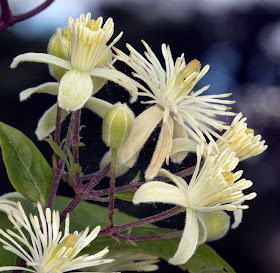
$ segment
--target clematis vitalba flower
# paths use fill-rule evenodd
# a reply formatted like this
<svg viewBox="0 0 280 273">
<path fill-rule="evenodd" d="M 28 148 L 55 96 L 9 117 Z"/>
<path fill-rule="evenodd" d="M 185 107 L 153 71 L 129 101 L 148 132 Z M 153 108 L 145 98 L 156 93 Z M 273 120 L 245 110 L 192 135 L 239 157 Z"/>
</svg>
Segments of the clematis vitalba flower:
<svg viewBox="0 0 280 273">
<path fill-rule="evenodd" d="M 159 174 L 168 177 L 176 185 L 172 185 L 165 182 L 154 181 L 148 182 L 141 186 L 136 192 L 133 199 L 133 204 L 158 202 L 183 206 L 186 210 L 186 218 L 184 231 L 177 251 L 174 256 L 168 261 L 172 264 L 178 265 L 186 263 L 192 256 L 195 252 L 198 245 L 204 243 L 207 239 L 207 229 L 204 220 L 204 213 L 219 211 L 233 211 L 235 219 L 233 226 L 234 229 L 239 225 L 242 219 L 242 211 L 249 207 L 242 202 L 255 198 L 256 193 L 252 193 L 245 195 L 242 191 L 252 186 L 252 182 L 243 178 L 241 180 L 242 171 L 232 172 L 235 168 L 239 161 L 234 152 L 227 148 L 221 155 L 210 156 L 211 150 L 207 155 L 203 167 L 199 171 L 203 150 L 203 144 L 197 147 L 197 163 L 196 168 L 189 184 L 182 178 L 174 175 L 163 169 L 160 170 Z"/>
<path fill-rule="evenodd" d="M 135 71 L 133 75 L 143 81 L 145 86 L 138 83 L 137 87 L 143 91 L 137 91 L 136 95 L 149 98 L 149 100 L 142 103 L 153 105 L 137 116 L 131 134 L 127 141 L 118 152 L 118 162 L 122 164 L 128 161 L 140 151 L 151 134 L 157 125 L 161 124 L 161 129 L 155 150 L 153 156 L 145 174 L 146 179 L 151 179 L 156 176 L 165 159 L 168 164 L 169 155 L 172 147 L 173 141 L 177 138 L 191 138 L 198 144 L 203 143 L 207 144 L 207 139 L 215 144 L 213 137 L 221 138 L 215 130 L 222 131 L 230 128 L 223 121 L 215 119 L 215 115 L 226 116 L 231 116 L 236 114 L 232 112 L 228 112 L 229 108 L 223 104 L 233 104 L 234 101 L 220 99 L 229 97 L 232 93 L 213 95 L 200 95 L 210 87 L 206 86 L 194 92 L 193 89 L 201 78 L 206 74 L 210 67 L 207 65 L 200 71 L 201 65 L 199 61 L 194 60 L 186 64 L 185 59 L 183 54 L 174 62 L 169 46 L 162 44 L 162 52 L 165 62 L 166 71 L 164 70 L 156 56 L 147 44 L 142 41 L 146 49 L 145 58 L 140 54 L 131 46 L 127 44 L 130 55 L 128 56 L 118 49 L 114 49 L 118 55 L 114 58 L 124 62 Z M 185 152 L 182 157 L 186 156 Z"/>
<path fill-rule="evenodd" d="M 77 257 L 79 253 L 95 239 L 100 231 L 99 225 L 89 233 L 89 226 L 81 233 L 75 232 L 69 234 L 70 219 L 67 214 L 64 231 L 64 235 L 60 230 L 60 217 L 58 211 L 52 211 L 47 207 L 45 214 L 39 202 L 37 205 L 39 217 L 30 215 L 28 219 L 23 208 L 18 201 L 18 209 L 21 213 L 21 217 L 13 213 L 9 214 L 9 219 L 17 231 L 17 233 L 10 230 L 4 231 L 0 228 L 0 234 L 4 239 L 0 238 L 0 241 L 5 249 L 15 254 L 26 262 L 27 268 L 18 266 L 4 266 L 0 267 L 0 272 L 15 270 L 23 270 L 24 272 L 45 273 L 62 273 L 85 268 L 113 262 L 115 259 L 102 259 L 110 251 L 106 248 L 94 255 L 84 255 Z M 26 234 L 29 234 L 30 238 L 29 240 Z"/>
<path fill-rule="evenodd" d="M 217 148 L 218 146 L 219 153 L 223 152 L 225 149 L 229 148 L 236 153 L 236 155 L 239 159 L 239 161 L 242 161 L 252 157 L 260 154 L 267 149 L 267 145 L 265 145 L 265 141 L 261 139 L 261 135 L 254 135 L 254 130 L 248 128 L 246 122 L 247 118 L 243 116 L 240 112 L 233 120 L 230 127 L 216 142 Z M 170 153 L 172 156 L 178 153 L 186 151 L 196 152 L 197 147 L 197 143 L 192 140 L 184 138 L 177 138 L 173 143 L 172 149 Z M 207 152 L 204 152 L 204 156 L 206 156 Z"/>
<path fill-rule="evenodd" d="M 47 63 L 57 70 L 57 67 L 65 69 L 66 73 L 63 72 L 58 87 L 52 86 L 52 83 L 46 84 L 41 88 L 41 92 L 51 93 L 53 94 L 58 93 L 58 106 L 67 111 L 75 111 L 83 107 L 92 95 L 99 90 L 101 84 L 96 79 L 99 78 L 113 81 L 127 89 L 133 92 L 137 91 L 132 79 L 113 68 L 111 64 L 106 63 L 106 56 L 110 56 L 111 47 L 122 37 L 122 32 L 108 45 L 106 45 L 113 35 L 114 29 L 114 22 L 110 17 L 102 27 L 103 18 L 99 17 L 96 21 L 91 19 L 91 15 L 89 12 L 86 16 L 83 14 L 74 20 L 71 16 L 68 21 L 68 27 L 70 43 L 70 49 L 69 53 L 59 57 L 50 54 L 38 53 L 27 53 L 17 56 L 12 62 L 11 67 L 14 68 L 21 62 L 36 62 Z M 92 77 L 95 77 L 94 81 Z"/>
</svg>

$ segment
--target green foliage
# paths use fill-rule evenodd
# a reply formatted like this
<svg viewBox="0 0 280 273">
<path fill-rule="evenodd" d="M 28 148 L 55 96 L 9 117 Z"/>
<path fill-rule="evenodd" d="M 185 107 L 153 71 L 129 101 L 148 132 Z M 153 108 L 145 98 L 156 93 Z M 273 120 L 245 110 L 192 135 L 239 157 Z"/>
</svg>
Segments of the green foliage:
<svg viewBox="0 0 280 273">
<path fill-rule="evenodd" d="M 151 240 L 137 241 L 133 244 L 129 244 L 122 240 L 118 240 L 107 236 L 99 236 L 85 249 L 84 249 L 82 254 L 89 253 L 95 253 L 109 246 L 110 250 L 115 252 L 140 251 L 138 252 L 157 256 L 165 260 L 167 260 L 174 255 L 180 240 L 180 238 L 171 238 Z M 185 271 L 192 273 L 202 273 L 206 272 L 217 273 L 236 273 L 212 248 L 205 244 L 200 246 L 199 246 L 196 252 L 190 260 L 185 265 L 179 266 Z M 85 202 L 81 202 L 71 214 L 70 219 L 71 219 L 70 230 L 71 232 L 84 230 L 89 225 L 92 229 L 99 225 L 103 228 L 107 227 L 108 217 L 108 213 L 107 208 Z M 174 232 L 173 229 L 159 228 L 152 224 L 148 224 L 141 227 L 135 228 L 131 231 L 130 235 L 135 236 L 151 235 L 156 234 Z M 118 211 L 114 214 L 115 225 L 122 225 L 139 219 Z M 6 251 L 0 248 L 0 265 L 15 264 L 15 256 L 10 254 L 8 256 Z M 57 196 L 54 207 L 61 212 L 71 202 L 71 198 L 65 197 Z M 24 203 L 23 205 L 27 214 L 30 212 L 34 213 L 34 204 L 23 199 L 19 200 Z M 0 216 L 0 226 L 2 229 L 11 228 L 10 223 L 7 222 L 6 216 L 2 213 Z"/>
<path fill-rule="evenodd" d="M 114 197 L 116 198 L 114 199 L 118 199 L 126 201 L 132 202 L 132 201 L 134 194 L 133 192 L 117 192 L 119 193 L 115 193 Z"/>
<path fill-rule="evenodd" d="M 155 255 L 166 260 L 173 256 L 177 249 L 180 239 L 181 238 L 171 238 L 140 241 L 135 241 L 135 244 L 129 244 L 121 240 L 117 240 L 108 236 L 104 236 L 100 237 L 97 237 L 89 247 L 85 249 L 84 253 L 93 253 L 101 250 L 107 246 L 109 246 L 110 250 L 125 251 L 132 248 L 134 250 L 138 248 L 140 252 Z M 184 265 L 180 266 L 183 270 L 187 270 L 191 273 L 201 273 L 205 272 L 218 273 L 226 272 L 231 273 L 235 272 L 212 248 L 205 244 L 200 246 L 199 246 L 196 252 L 190 260 Z M 101 207 L 100 206 L 83 202 L 71 213 L 71 226 L 72 232 L 76 230 L 80 231 L 90 225 L 92 229 L 99 224 L 104 229 L 107 225 L 107 208 Z M 175 231 L 170 229 L 159 228 L 151 224 L 140 227 L 142 228 L 134 228 L 131 232 L 131 236 L 139 236 L 173 232 Z M 138 219 L 121 212 L 116 212 L 114 216 L 114 221 L 115 225 L 121 225 L 138 220 Z M 64 197 L 57 197 L 55 204 L 55 208 L 62 211 L 72 199 Z"/>
<path fill-rule="evenodd" d="M 54 152 L 64 161 L 66 165 L 68 170 L 71 170 L 70 163 L 68 161 L 67 157 L 63 151 L 53 140 L 51 134 L 50 137 L 47 139 L 46 140 L 50 145 Z"/>
<path fill-rule="evenodd" d="M 35 201 L 39 201 L 44 205 L 48 197 L 53 178 L 53 174 L 51 168 L 41 153 L 32 141 L 28 138 L 20 131 L 12 127 L 0 122 L 0 144 L 4 162 L 9 179 L 16 190 L 28 199 Z"/>
</svg>

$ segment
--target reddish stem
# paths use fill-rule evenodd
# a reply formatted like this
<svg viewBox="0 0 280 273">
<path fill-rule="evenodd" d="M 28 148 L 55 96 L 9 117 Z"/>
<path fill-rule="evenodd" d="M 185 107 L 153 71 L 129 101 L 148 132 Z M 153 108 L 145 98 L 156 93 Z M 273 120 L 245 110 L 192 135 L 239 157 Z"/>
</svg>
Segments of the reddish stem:
<svg viewBox="0 0 280 273">
<path fill-rule="evenodd" d="M 150 235 L 138 236 L 134 236 L 119 234 L 114 234 L 112 235 L 113 237 L 121 239 L 127 242 L 135 241 L 140 240 L 148 240 L 159 239 L 172 238 L 176 238 L 181 237 L 183 232 L 181 231 L 177 231 L 179 232 L 174 232 L 158 234 Z"/>
<path fill-rule="evenodd" d="M 108 235 L 113 234 L 126 230 L 130 229 L 134 227 L 147 224 L 161 220 L 172 216 L 181 212 L 182 212 L 182 207 L 177 206 L 173 208 L 158 214 L 141 219 L 131 223 L 125 224 L 120 226 L 116 226 L 109 228 L 103 229 L 105 230 L 100 231 L 99 235 Z"/>
<path fill-rule="evenodd" d="M 69 204 L 63 212 L 61 213 L 60 218 L 60 223 L 62 223 L 65 219 L 68 213 L 70 214 L 75 208 L 82 200 L 82 198 L 80 196 L 76 195 Z"/>
<path fill-rule="evenodd" d="M 11 11 L 7 0 L 0 0 L 1 7 L 2 11 L 2 14 L 0 20 L 0 31 L 2 31 L 6 29 L 8 27 L 13 25 L 18 22 L 23 21 L 31 17 L 32 17 L 48 7 L 54 0 L 47 0 L 37 7 L 30 11 L 19 15 L 13 15 Z"/>
</svg>

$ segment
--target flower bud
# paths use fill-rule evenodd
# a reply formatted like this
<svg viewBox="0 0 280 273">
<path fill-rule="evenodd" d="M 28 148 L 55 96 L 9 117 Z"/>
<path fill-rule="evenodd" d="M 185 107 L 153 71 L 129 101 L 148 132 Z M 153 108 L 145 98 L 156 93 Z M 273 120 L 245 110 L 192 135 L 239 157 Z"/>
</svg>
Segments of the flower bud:
<svg viewBox="0 0 280 273">
<path fill-rule="evenodd" d="M 117 103 L 106 113 L 103 122 L 103 135 L 102 133 L 103 140 L 108 147 L 116 149 L 123 145 L 128 137 L 131 131 L 134 119 L 134 115 L 130 108 L 125 104 Z"/>
<path fill-rule="evenodd" d="M 54 35 L 50 38 L 48 45 L 48 54 L 54 55 L 55 56 L 66 60 L 70 60 L 70 34 L 67 26 L 64 29 L 58 28 Z M 55 65 L 49 65 L 49 68 L 50 74 L 58 80 L 60 80 L 62 77 L 67 71 L 66 69 L 59 67 Z"/>
<path fill-rule="evenodd" d="M 205 213 L 204 220 L 206 226 L 207 232 L 207 240 L 205 241 L 212 241 L 217 240 L 221 238 L 226 234 L 229 229 L 230 223 L 230 219 L 228 215 L 223 211 L 215 211 L 217 212 L 213 212 Z"/>
<path fill-rule="evenodd" d="M 126 172 L 131 168 L 123 164 L 116 164 L 116 169 L 115 176 L 118 177 L 119 177 L 126 173 Z M 111 150 L 109 150 L 103 157 L 100 163 L 100 169 L 102 169 L 108 164 L 111 162 Z M 110 177 L 110 172 L 106 175 L 109 177 Z"/>
</svg>

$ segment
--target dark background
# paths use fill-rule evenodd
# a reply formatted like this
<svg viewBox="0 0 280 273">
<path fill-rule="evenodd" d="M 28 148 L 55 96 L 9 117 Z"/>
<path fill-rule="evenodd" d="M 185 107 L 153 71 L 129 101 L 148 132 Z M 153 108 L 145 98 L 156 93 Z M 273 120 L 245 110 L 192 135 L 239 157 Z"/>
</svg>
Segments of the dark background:
<svg viewBox="0 0 280 273">
<path fill-rule="evenodd" d="M 33 140 L 50 162 L 51 151 L 46 142 L 38 142 L 34 133 L 38 121 L 42 114 L 55 102 L 55 98 L 47 95 L 35 95 L 26 102 L 19 103 L 18 96 L 20 91 L 54 79 L 49 76 L 47 65 L 28 63 L 22 64 L 16 69 L 12 71 L 9 66 L 13 58 L 20 53 L 31 52 L 46 52 L 48 40 L 57 27 L 64 27 L 67 23 L 67 16 L 77 16 L 82 12 L 92 12 L 93 19 L 100 16 L 113 18 L 115 23 L 115 37 L 120 31 L 124 31 L 123 37 L 116 46 L 126 52 L 125 43 L 130 43 L 143 54 L 144 49 L 140 41 L 145 39 L 162 62 L 160 47 L 162 43 L 170 44 L 174 59 L 184 52 L 187 62 L 195 58 L 201 61 L 202 65 L 210 64 L 211 69 L 200 83 L 200 87 L 210 83 L 209 94 L 233 92 L 236 103 L 233 107 L 234 111 L 243 113 L 248 119 L 248 125 L 254 129 L 256 134 L 261 134 L 269 146 L 268 150 L 263 154 L 240 163 L 238 168 L 244 170 L 244 177 L 254 182 L 252 189 L 258 193 L 257 198 L 249 202 L 250 209 L 245 211 L 243 222 L 237 230 L 231 230 L 226 237 L 210 245 L 239 273 L 258 272 L 275 273 L 280 271 L 280 246 L 279 189 L 280 113 L 279 65 L 280 49 L 280 0 L 257 1 L 205 0 L 193 2 L 180 0 L 172 1 L 109 1 L 71 1 L 57 0 L 51 7 L 32 19 L 21 23 L 0 33 L 0 86 L 1 90 L 0 101 L 0 120 L 20 130 Z M 100 143 L 101 131 L 101 120 L 88 111 L 83 110 L 83 122 L 86 126 L 82 133 L 83 140 L 87 145 L 82 151 L 82 164 L 86 172 L 97 170 L 99 162 L 106 149 L 104 144 Z M 124 101 L 128 98 L 127 93 L 110 81 L 97 95 L 111 102 Z M 1 194 L 13 191 L 1 161 L 0 168 Z M 12 1 L 14 11 L 19 12 L 31 7 L 22 6 L 23 0 Z M 160 266 L 160 272 L 176 271 L 164 262 Z M 71 196 L 72 192 L 66 185 L 62 185 L 60 191 Z M 119 209 L 135 214 L 135 208 L 130 208 L 120 205 Z M 143 106 L 131 105 L 137 115 L 143 110 Z M 147 147 L 147 154 L 151 154 L 154 143 L 152 138 Z M 194 164 L 195 160 L 191 157 L 184 161 L 185 166 Z M 143 215 L 148 215 L 151 206 L 143 206 Z M 162 223 L 163 226 L 174 225 L 174 220 Z M 175 227 L 182 228 L 184 217 L 180 221 Z M 31 3 L 35 7 L 41 1 L 26 1 Z M 63 124 L 63 132 L 67 129 L 68 119 Z M 120 69 L 128 70 L 126 66 L 119 65 Z M 163 208 L 157 204 L 156 209 Z M 126 183 L 124 179 L 119 183 Z"/>
</svg>

